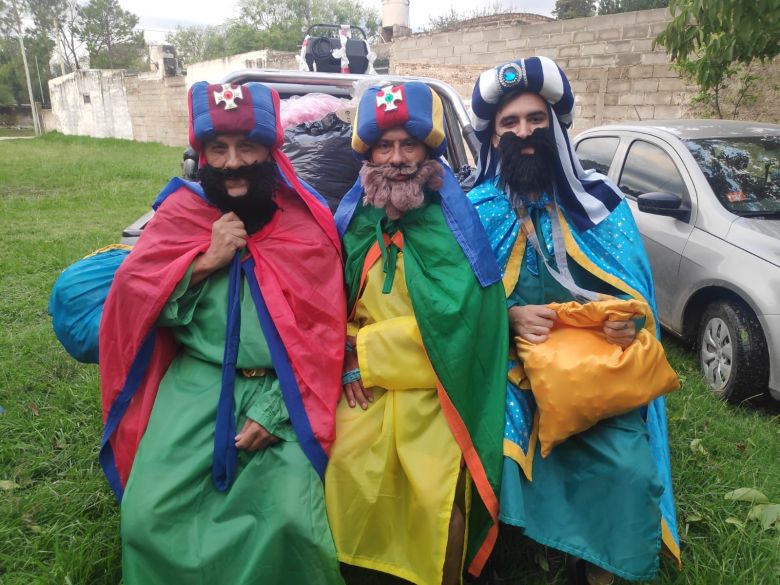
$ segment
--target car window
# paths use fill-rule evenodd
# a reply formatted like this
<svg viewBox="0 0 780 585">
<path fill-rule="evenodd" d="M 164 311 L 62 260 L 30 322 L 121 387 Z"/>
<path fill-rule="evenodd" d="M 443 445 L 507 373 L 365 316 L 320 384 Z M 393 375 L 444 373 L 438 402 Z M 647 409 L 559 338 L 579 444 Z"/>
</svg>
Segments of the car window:
<svg viewBox="0 0 780 585">
<path fill-rule="evenodd" d="M 682 177 L 671 157 L 661 148 L 653 144 L 640 140 L 631 143 L 620 177 L 619 184 L 620 189 L 627 195 L 635 198 L 641 194 L 653 192 L 664 192 L 676 194 L 683 198 L 687 198 L 688 192 Z"/>
<path fill-rule="evenodd" d="M 608 174 L 611 163 L 619 143 L 619 138 L 615 137 L 595 137 L 591 138 L 587 138 L 579 142 L 576 147 L 576 153 L 584 170 L 594 169 L 603 174 Z"/>
<path fill-rule="evenodd" d="M 700 167 L 717 198 L 723 206 L 733 213 L 744 216 L 780 216 L 780 137 L 772 136 L 752 136 L 688 140 L 684 142 Z"/>
</svg>

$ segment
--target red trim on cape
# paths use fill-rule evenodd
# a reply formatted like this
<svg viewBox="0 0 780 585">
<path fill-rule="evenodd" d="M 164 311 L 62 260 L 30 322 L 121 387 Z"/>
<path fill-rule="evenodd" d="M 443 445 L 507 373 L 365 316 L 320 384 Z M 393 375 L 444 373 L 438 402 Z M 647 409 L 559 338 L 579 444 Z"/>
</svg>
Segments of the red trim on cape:
<svg viewBox="0 0 780 585">
<path fill-rule="evenodd" d="M 255 274 L 272 318 L 288 353 L 314 435 L 328 454 L 335 435 L 335 410 L 340 396 L 346 322 L 346 305 L 340 247 L 335 225 L 329 211 L 300 185 L 287 158 L 274 150 L 274 158 L 296 191 L 280 184 L 276 199 L 281 209 L 274 220 L 248 239 L 248 250 L 256 262 Z M 222 215 L 217 209 L 186 188 L 181 188 L 169 196 L 159 208 L 131 253 L 118 270 L 105 304 L 100 331 L 100 368 L 104 423 L 113 402 L 122 389 L 134 358 L 172 292 L 198 254 L 209 247 L 212 223 Z M 126 413 L 110 441 L 122 485 L 126 484 L 137 448 L 147 425 L 159 384 L 179 348 L 169 330 L 160 327 L 149 367 Z"/>
</svg>

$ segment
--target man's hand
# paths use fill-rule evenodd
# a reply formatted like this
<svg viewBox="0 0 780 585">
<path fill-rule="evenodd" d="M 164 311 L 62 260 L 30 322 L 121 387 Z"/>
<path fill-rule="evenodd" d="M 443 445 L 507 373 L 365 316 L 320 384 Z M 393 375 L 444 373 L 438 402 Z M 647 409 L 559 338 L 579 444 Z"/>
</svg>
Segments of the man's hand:
<svg viewBox="0 0 780 585">
<path fill-rule="evenodd" d="M 344 393 L 348 404 L 351 408 L 355 408 L 356 402 L 359 403 L 362 409 L 366 411 L 369 402 L 373 402 L 373 394 L 370 390 L 363 387 L 362 380 L 358 380 L 343 385 Z M 349 337 L 347 340 L 353 348 L 353 351 L 346 351 L 345 356 L 343 372 L 345 373 L 359 368 L 356 344 L 356 337 Z"/>
<path fill-rule="evenodd" d="M 604 321 L 603 331 L 608 342 L 618 345 L 624 349 L 633 341 L 637 333 L 635 324 L 633 320 L 617 320 L 613 321 Z"/>
<path fill-rule="evenodd" d="M 514 335 L 519 336 L 532 343 L 541 343 L 547 340 L 551 329 L 557 316 L 555 311 L 544 305 L 528 305 L 524 306 L 514 306 L 509 309 L 509 318 L 510 328 Z"/>
<path fill-rule="evenodd" d="M 243 427 L 239 433 L 235 438 L 235 444 L 237 449 L 244 449 L 251 452 L 259 451 L 275 443 L 279 442 L 279 438 L 269 433 L 263 426 L 251 419 L 247 419 Z"/>
<path fill-rule="evenodd" d="M 190 283 L 191 288 L 215 271 L 229 264 L 237 251 L 245 247 L 247 234 L 244 224 L 234 212 L 228 212 L 213 223 L 212 227 L 211 242 L 206 252 L 197 257 L 193 265 L 193 271 Z"/>
</svg>

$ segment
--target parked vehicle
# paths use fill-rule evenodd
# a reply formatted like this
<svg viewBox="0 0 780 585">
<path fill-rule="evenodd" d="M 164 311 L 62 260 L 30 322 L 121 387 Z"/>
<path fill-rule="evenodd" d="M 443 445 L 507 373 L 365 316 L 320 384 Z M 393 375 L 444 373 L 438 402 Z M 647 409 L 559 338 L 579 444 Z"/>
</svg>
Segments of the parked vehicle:
<svg viewBox="0 0 780 585">
<path fill-rule="evenodd" d="M 575 137 L 576 150 L 584 168 L 594 168 L 610 176 L 626 195 L 642 235 L 651 262 L 661 325 L 670 332 L 684 339 L 695 340 L 699 363 L 714 394 L 734 403 L 768 392 L 780 401 L 780 125 L 713 120 L 680 120 L 608 125 L 588 130 Z"/>
</svg>

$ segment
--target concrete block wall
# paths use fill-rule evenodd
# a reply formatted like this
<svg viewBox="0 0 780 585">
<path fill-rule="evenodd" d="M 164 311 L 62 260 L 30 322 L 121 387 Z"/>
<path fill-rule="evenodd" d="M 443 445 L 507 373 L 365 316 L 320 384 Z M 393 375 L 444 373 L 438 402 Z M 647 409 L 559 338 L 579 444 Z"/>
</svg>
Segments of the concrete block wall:
<svg viewBox="0 0 780 585">
<path fill-rule="evenodd" d="M 449 82 L 466 100 L 470 100 L 475 80 L 487 68 L 519 58 L 542 55 L 553 58 L 566 73 L 576 96 L 575 132 L 604 123 L 630 120 L 691 118 L 701 114 L 701 109 L 690 102 L 698 88 L 685 82 L 670 65 L 670 60 L 662 47 L 653 47 L 653 40 L 667 25 L 671 18 L 666 8 L 586 18 L 528 24 L 506 23 L 499 18 L 480 29 L 418 34 L 394 40 L 390 70 L 396 74 L 432 76 Z M 768 102 L 778 107 L 777 90 L 773 90 L 742 110 L 741 118 L 778 122 L 780 115 L 777 107 L 765 107 Z M 763 88 L 776 88 L 780 82 L 777 66 L 761 69 L 761 75 L 770 81 Z"/>
<path fill-rule="evenodd" d="M 133 131 L 125 88 L 123 70 L 80 70 L 49 81 L 52 110 L 52 117 L 56 125 L 56 129 L 64 134 L 98 137 L 107 137 L 133 139 Z"/>
<path fill-rule="evenodd" d="M 187 89 L 196 82 L 204 80 L 214 83 L 219 82 L 225 75 L 238 70 L 250 68 L 266 68 L 288 70 L 297 70 L 298 66 L 295 57 L 296 53 L 270 50 L 260 50 L 192 64 L 187 67 L 186 82 Z"/>
<path fill-rule="evenodd" d="M 188 142 L 187 88 L 183 76 L 157 78 L 142 76 L 129 77 L 125 78 L 128 107 L 131 120 L 134 140 L 148 142 L 158 142 L 172 146 L 186 146 Z"/>
</svg>

